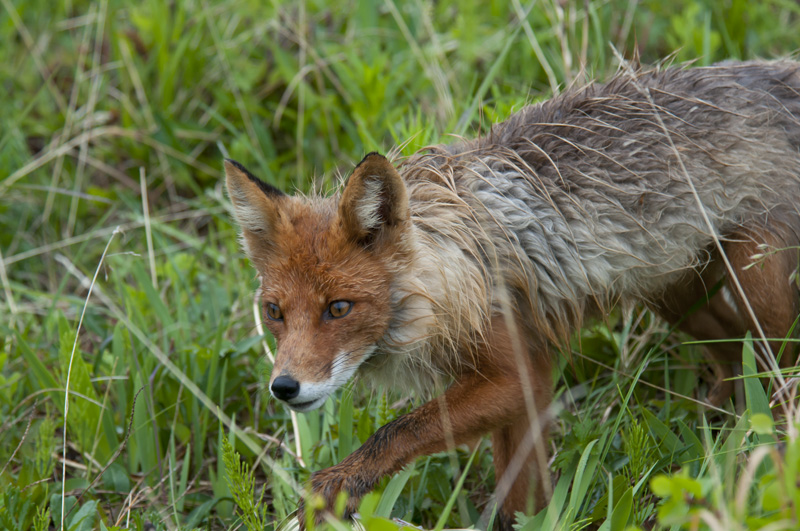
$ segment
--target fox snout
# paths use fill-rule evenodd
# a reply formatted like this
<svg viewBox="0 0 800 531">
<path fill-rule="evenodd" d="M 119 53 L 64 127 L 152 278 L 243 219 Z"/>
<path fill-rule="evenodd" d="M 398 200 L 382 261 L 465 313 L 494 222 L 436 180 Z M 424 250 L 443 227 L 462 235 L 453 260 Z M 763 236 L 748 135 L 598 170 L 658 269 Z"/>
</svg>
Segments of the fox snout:
<svg viewBox="0 0 800 531">
<path fill-rule="evenodd" d="M 299 381 L 289 374 L 284 372 L 272 380 L 269 389 L 273 397 L 282 402 L 295 411 L 304 412 L 312 410 L 321 406 L 329 395 L 337 386 L 330 385 L 329 381 L 317 382 L 303 382 Z"/>
<path fill-rule="evenodd" d="M 322 404 L 335 387 L 329 390 L 324 387 L 320 388 L 319 383 L 301 383 L 288 374 L 282 374 L 273 380 L 270 386 L 270 391 L 273 397 L 283 402 L 292 409 L 301 412 L 309 411 L 318 408 Z"/>
<path fill-rule="evenodd" d="M 349 350 L 340 351 L 327 361 L 305 357 L 294 359 L 290 356 L 285 358 L 279 353 L 274 375 L 269 386 L 272 396 L 294 410 L 300 412 L 308 412 L 321 406 L 327 398 L 352 377 L 365 358 L 373 351 L 375 347 L 361 348 L 354 352 Z"/>
<path fill-rule="evenodd" d="M 296 411 L 305 412 L 320 407 L 330 395 L 349 380 L 365 357 L 354 355 L 348 351 L 337 354 L 332 363 L 327 367 L 326 376 L 321 379 L 298 379 L 288 370 L 282 369 L 269 385 L 270 394 Z"/>
</svg>

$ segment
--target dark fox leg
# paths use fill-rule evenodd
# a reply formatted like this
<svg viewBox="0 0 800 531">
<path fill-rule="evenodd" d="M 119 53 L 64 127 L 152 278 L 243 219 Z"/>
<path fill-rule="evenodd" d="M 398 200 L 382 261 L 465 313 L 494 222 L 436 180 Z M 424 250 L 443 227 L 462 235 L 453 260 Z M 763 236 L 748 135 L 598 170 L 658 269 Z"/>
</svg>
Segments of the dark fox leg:
<svg viewBox="0 0 800 531">
<path fill-rule="evenodd" d="M 396 472 L 416 457 L 442 451 L 452 446 L 473 441 L 483 434 L 496 431 L 520 419 L 526 412 L 524 385 L 530 385 L 538 409 L 544 414 L 544 405 L 549 402 L 551 382 L 550 364 L 546 361 L 537 365 L 535 374 L 531 374 L 534 368 L 531 361 L 527 360 L 529 374 L 521 377 L 516 365 L 512 344 L 502 318 L 492 320 L 492 327 L 485 342 L 486 348 L 476 360 L 477 366 L 474 371 L 466 372 L 440 397 L 427 403 L 380 428 L 357 450 L 337 465 L 315 473 L 312 477 L 312 490 L 323 497 L 328 511 L 332 510 L 339 492 L 346 492 L 349 497 L 346 509 L 347 516 L 355 511 L 361 497 L 374 487 L 383 476 Z M 517 504 L 517 482 L 511 490 Z"/>
<path fill-rule="evenodd" d="M 527 374 L 522 382 L 524 406 L 519 417 L 512 422 L 492 432 L 493 461 L 495 466 L 496 488 L 496 497 L 499 507 L 496 519 L 498 529 L 511 531 L 517 512 L 531 514 L 545 507 L 549 497 L 551 479 L 548 467 L 548 451 L 547 447 L 550 418 L 549 408 L 552 397 L 552 370 L 549 356 L 533 347 L 532 352 L 512 352 L 516 374 Z M 536 337 L 535 330 L 519 326 L 516 331 L 522 336 Z M 522 340 L 517 343 L 517 349 L 523 350 Z"/>
<path fill-rule="evenodd" d="M 693 272 L 677 289 L 669 290 L 655 310 L 671 324 L 677 324 L 679 329 L 699 340 L 723 341 L 734 337 L 743 337 L 746 332 L 746 326 L 728 297 L 723 292 L 725 285 L 717 286 L 720 275 L 712 275 L 708 271 L 702 277 Z M 711 369 L 710 388 L 706 399 L 713 405 L 721 406 L 732 396 L 734 389 L 734 382 L 730 380 L 736 373 L 735 366 L 741 362 L 741 344 L 737 343 L 720 342 L 707 345 L 705 347 Z M 707 291 L 712 291 L 710 297 Z M 716 291 L 711 290 L 716 287 Z"/>
<path fill-rule="evenodd" d="M 492 442 L 496 481 L 496 495 L 501 507 L 497 514 L 498 529 L 511 531 L 516 511 L 531 514 L 543 508 L 547 501 L 550 476 L 547 465 L 547 420 L 546 404 L 537 404 L 536 408 L 539 412 L 536 419 L 531 419 L 528 415 L 524 415 L 515 422 L 495 431 L 492 435 Z"/>
<path fill-rule="evenodd" d="M 775 232 L 763 230 L 752 230 L 738 234 L 738 241 L 730 243 L 726 248 L 728 257 L 738 278 L 744 296 L 729 282 L 739 311 L 756 341 L 754 346 L 758 355 L 777 357 L 779 368 L 792 367 L 796 361 L 796 345 L 780 340 L 790 334 L 796 337 L 798 331 L 792 328 L 800 312 L 800 292 L 793 278 L 798 266 L 798 236 L 787 237 Z M 759 339 L 761 335 L 744 300 L 746 300 L 765 337 L 776 340 L 769 342 L 769 350 Z M 759 370 L 773 370 L 776 365 L 769 360 L 761 363 Z M 792 234 L 784 230 L 784 234 Z"/>
<path fill-rule="evenodd" d="M 742 234 L 742 241 L 730 244 L 726 252 L 741 284 L 744 295 L 753 311 L 765 335 L 769 338 L 784 338 L 789 332 L 800 311 L 800 303 L 797 285 L 790 281 L 791 275 L 796 271 L 798 264 L 797 238 L 785 238 L 763 231 Z M 756 328 L 738 291 L 732 288 L 740 312 L 748 322 L 748 327 L 757 338 Z M 770 342 L 771 349 L 776 357 L 781 348 L 782 340 Z M 785 367 L 795 364 L 791 355 L 784 355 L 781 360 L 781 365 Z M 787 247 L 795 247 L 780 251 L 773 250 Z M 759 247 L 761 243 L 767 244 L 767 249 Z M 758 254 L 765 256 L 759 259 L 753 257 Z"/>
<path fill-rule="evenodd" d="M 789 277 L 797 266 L 796 250 L 781 251 L 767 256 L 754 265 L 753 256 L 767 252 L 758 245 L 765 243 L 775 249 L 798 244 L 768 231 L 749 231 L 732 235 L 724 245 L 727 257 L 748 302 L 765 335 L 770 338 L 781 338 L 787 335 L 799 312 L 797 288 L 789 285 Z M 693 272 L 666 294 L 655 308 L 662 316 L 685 332 L 700 340 L 721 340 L 742 338 L 749 330 L 756 340 L 760 335 L 737 287 L 718 254 L 713 260 L 713 264 L 702 273 Z M 735 366 L 741 363 L 742 344 L 735 342 L 722 342 L 706 346 L 715 380 L 708 396 L 709 403 L 720 406 L 732 395 L 734 384 L 729 379 L 736 374 Z M 791 347 L 781 359 L 781 366 L 786 367 L 795 363 Z M 777 355 L 781 347 L 781 341 L 772 341 L 770 347 L 773 355 Z M 705 299 L 705 303 L 690 314 L 690 309 Z M 723 285 L 709 296 L 721 278 Z"/>
</svg>

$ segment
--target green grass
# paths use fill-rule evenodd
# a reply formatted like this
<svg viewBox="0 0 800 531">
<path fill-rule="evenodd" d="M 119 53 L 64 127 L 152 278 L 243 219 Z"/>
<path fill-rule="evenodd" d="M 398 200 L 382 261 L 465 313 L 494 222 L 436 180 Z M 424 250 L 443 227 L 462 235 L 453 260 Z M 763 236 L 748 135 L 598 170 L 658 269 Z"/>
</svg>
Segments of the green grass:
<svg viewBox="0 0 800 531">
<path fill-rule="evenodd" d="M 232 157 L 283 190 L 331 187 L 366 152 L 402 146 L 403 154 L 457 135 L 474 135 L 523 106 L 573 82 L 610 75 L 617 66 L 615 52 L 650 63 L 669 56 L 702 64 L 730 58 L 776 57 L 800 48 L 800 8 L 790 0 L 668 2 L 621 0 L 405 2 L 307 1 L 86 1 L 0 0 L 0 119 L 0 528 L 27 529 L 69 528 L 235 529 L 263 514 L 275 526 L 295 511 L 299 490 L 312 471 L 337 463 L 384 423 L 418 404 L 416 398 L 370 392 L 357 384 L 341 392 L 318 413 L 293 417 L 265 392 L 272 338 L 259 336 L 253 314 L 254 273 L 240 252 L 222 186 L 221 157 Z M 552 433 L 554 496 L 546 511 L 521 521 L 524 529 L 622 529 L 627 525 L 666 529 L 796 529 L 800 510 L 800 442 L 772 424 L 766 395 L 753 376 L 752 348 L 744 347 L 746 376 L 741 407 L 707 410 L 694 400 L 703 393 L 701 347 L 675 335 L 649 313 L 637 311 L 582 329 L 571 364 L 561 358 L 555 386 L 562 409 Z M 422 458 L 366 498 L 361 513 L 368 528 L 387 529 L 386 517 L 397 517 L 429 528 L 478 525 L 491 519 L 494 479 L 487 440 L 476 449 Z M 236 470 L 232 449 L 250 466 Z"/>
</svg>

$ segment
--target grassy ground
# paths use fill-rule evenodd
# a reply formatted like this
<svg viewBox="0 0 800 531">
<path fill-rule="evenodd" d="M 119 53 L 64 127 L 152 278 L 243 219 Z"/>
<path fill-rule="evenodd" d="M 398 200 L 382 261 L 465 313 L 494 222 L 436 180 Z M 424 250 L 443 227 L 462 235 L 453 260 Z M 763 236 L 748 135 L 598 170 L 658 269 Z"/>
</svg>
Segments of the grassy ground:
<svg viewBox="0 0 800 531">
<path fill-rule="evenodd" d="M 406 2 L 306 1 L 100 1 L 0 0 L 0 118 L 0 529 L 74 529 L 228 529 L 281 523 L 297 506 L 297 489 L 312 471 L 338 462 L 379 426 L 415 405 L 414 399 L 350 387 L 318 412 L 293 418 L 265 392 L 271 338 L 259 336 L 253 311 L 254 275 L 239 250 L 222 188 L 221 157 L 231 156 L 283 190 L 327 187 L 366 152 L 402 145 L 405 153 L 455 135 L 473 135 L 528 102 L 544 98 L 571 82 L 608 75 L 618 64 L 615 53 L 653 63 L 669 55 L 703 64 L 729 58 L 776 57 L 800 47 L 800 7 L 790 0 L 691 0 L 671 2 L 620 0 Z M 642 309 L 582 330 L 574 364 L 561 363 L 556 380 L 561 409 L 552 436 L 555 494 L 546 512 L 521 522 L 525 529 L 623 529 L 627 525 L 663 529 L 798 529 L 800 445 L 785 427 L 773 428 L 767 396 L 755 378 L 742 380 L 739 408 L 703 409 L 693 399 L 703 395 L 701 351 Z M 369 497 L 362 511 L 369 528 L 389 529 L 382 517 L 396 516 L 427 527 L 484 525 L 492 513 L 493 471 L 486 441 L 473 454 L 465 450 L 420 459 Z M 235 461 L 234 448 L 254 471 L 250 484 Z M 744 344 L 745 374 L 754 375 L 752 348 Z"/>
</svg>

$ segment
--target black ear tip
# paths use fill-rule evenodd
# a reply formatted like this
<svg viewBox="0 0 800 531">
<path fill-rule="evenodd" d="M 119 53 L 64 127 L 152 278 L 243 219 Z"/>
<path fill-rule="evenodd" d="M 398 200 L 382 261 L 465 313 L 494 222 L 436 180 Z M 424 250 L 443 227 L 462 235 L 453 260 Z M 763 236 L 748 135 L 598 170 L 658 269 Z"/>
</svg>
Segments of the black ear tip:
<svg viewBox="0 0 800 531">
<path fill-rule="evenodd" d="M 238 162 L 232 159 L 227 158 L 223 158 L 224 162 L 225 163 L 234 167 L 240 170 L 241 171 L 246 172 L 247 170 Z"/>
<path fill-rule="evenodd" d="M 386 157 L 378 152 L 374 151 L 369 153 L 356 165 L 356 169 L 357 168 L 372 158 L 377 158 L 381 159 L 386 160 Z"/>
<path fill-rule="evenodd" d="M 238 162 L 232 159 L 225 158 L 224 161 L 226 165 L 231 165 L 245 175 L 248 179 L 259 187 L 267 196 L 274 197 L 281 197 L 285 195 L 281 190 L 263 181 L 254 175 Z"/>
</svg>

